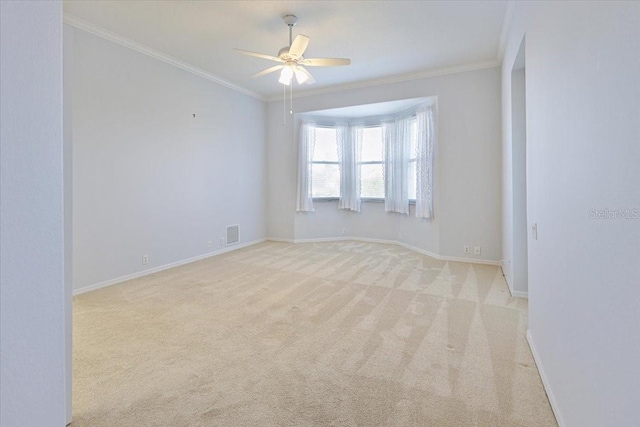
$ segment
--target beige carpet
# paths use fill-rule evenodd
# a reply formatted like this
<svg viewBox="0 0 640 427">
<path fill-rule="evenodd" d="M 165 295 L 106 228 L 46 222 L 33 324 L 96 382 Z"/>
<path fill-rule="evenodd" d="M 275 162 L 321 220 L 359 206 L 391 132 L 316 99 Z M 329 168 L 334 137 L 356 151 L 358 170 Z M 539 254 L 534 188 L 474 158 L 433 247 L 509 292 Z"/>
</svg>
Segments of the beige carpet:
<svg viewBox="0 0 640 427">
<path fill-rule="evenodd" d="M 74 426 L 379 426 L 556 426 L 555 421 L 525 338 L 527 323 L 527 301 L 511 297 L 498 267 L 438 261 L 394 245 L 354 242 L 294 244 L 267 242 L 132 281 L 84 294 L 74 299 Z"/>
</svg>

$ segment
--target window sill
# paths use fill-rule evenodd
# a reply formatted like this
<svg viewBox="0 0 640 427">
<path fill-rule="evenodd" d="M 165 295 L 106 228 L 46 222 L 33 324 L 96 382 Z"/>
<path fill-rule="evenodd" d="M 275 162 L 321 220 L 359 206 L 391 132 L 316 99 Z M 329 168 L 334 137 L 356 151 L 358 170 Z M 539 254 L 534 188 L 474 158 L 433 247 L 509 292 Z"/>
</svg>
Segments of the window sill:
<svg viewBox="0 0 640 427">
<path fill-rule="evenodd" d="M 313 202 L 324 202 L 339 201 L 339 198 L 335 197 L 320 197 L 318 198 L 312 198 Z"/>
<path fill-rule="evenodd" d="M 330 202 L 339 201 L 339 198 L 335 197 L 322 197 L 320 198 L 312 198 L 313 202 Z M 385 201 L 384 199 L 370 198 L 363 198 L 362 197 L 361 202 L 368 203 L 384 203 Z M 417 201 L 413 200 L 409 200 L 409 204 L 411 205 L 415 205 Z"/>
</svg>

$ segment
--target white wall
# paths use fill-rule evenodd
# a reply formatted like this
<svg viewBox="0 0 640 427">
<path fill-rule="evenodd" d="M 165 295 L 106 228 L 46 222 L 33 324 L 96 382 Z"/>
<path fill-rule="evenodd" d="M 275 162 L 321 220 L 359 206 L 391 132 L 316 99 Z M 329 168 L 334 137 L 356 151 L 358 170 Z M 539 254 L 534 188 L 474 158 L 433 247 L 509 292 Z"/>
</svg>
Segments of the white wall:
<svg viewBox="0 0 640 427">
<path fill-rule="evenodd" d="M 592 219 L 590 209 L 640 209 L 640 127 L 638 119 L 640 108 L 640 3 L 584 2 L 517 3 L 503 65 L 503 120 L 510 136 L 511 69 L 522 38 L 526 32 L 526 84 L 528 164 L 528 221 L 538 223 L 538 240 L 529 239 L 529 337 L 551 401 L 561 424 L 565 426 L 636 426 L 639 420 L 640 356 L 640 219 Z M 509 173 L 510 165 L 505 163 L 505 176 Z"/>
<path fill-rule="evenodd" d="M 64 249 L 65 303 L 66 321 L 68 325 L 66 329 L 66 351 L 71 356 L 73 347 L 73 331 L 72 327 L 73 317 L 73 217 L 73 167 L 72 163 L 73 155 L 73 110 L 72 106 L 73 92 L 73 31 L 63 31 L 63 155 L 64 183 Z M 68 356 L 66 362 L 67 378 L 66 376 L 67 422 L 70 423 L 72 419 L 72 357 Z"/>
<path fill-rule="evenodd" d="M 527 237 L 528 233 L 526 200 L 527 196 L 526 183 L 526 127 L 525 70 L 521 65 L 512 71 L 511 90 L 512 109 L 511 113 L 512 123 L 511 141 L 512 167 L 511 180 L 513 191 L 511 196 L 513 201 L 512 212 L 512 227 L 509 231 L 513 237 L 512 252 L 503 252 L 503 259 L 507 259 L 512 268 L 505 272 L 512 294 L 520 296 L 527 295 L 528 285 L 528 268 Z M 519 54 L 524 56 L 524 44 Z"/>
<path fill-rule="evenodd" d="M 65 420 L 65 324 L 63 228 L 62 29 L 62 6 L 60 1 L 36 2 L 13 2 L 1 1 L 0 9 L 0 274 L 0 426 L 64 426 Z"/>
<path fill-rule="evenodd" d="M 266 153 L 265 148 L 265 103 L 93 35 L 65 26 L 65 31 L 74 31 L 73 164 L 74 207 L 74 288 L 78 289 L 205 254 L 221 250 L 220 241 L 227 225 L 240 224 L 241 243 L 265 238 Z M 142 265 L 143 254 L 149 254 L 149 265 Z"/>
<path fill-rule="evenodd" d="M 268 232 L 270 237 L 294 239 L 341 237 L 344 228 L 349 228 L 346 235 L 400 241 L 443 256 L 477 258 L 496 261 L 501 259 L 500 163 L 500 68 L 486 69 L 305 97 L 294 99 L 294 111 L 298 113 L 413 98 L 437 96 L 437 126 L 438 138 L 435 150 L 434 183 L 434 220 L 430 221 L 384 213 L 384 206 L 379 203 L 363 203 L 362 214 L 338 211 L 336 202 L 314 202 L 316 212 L 312 214 L 295 214 L 295 197 L 297 166 L 297 140 L 290 117 L 286 126 L 282 126 L 283 102 L 271 102 L 268 107 L 268 159 L 269 165 Z M 482 246 L 481 256 L 463 254 L 463 245 Z"/>
</svg>

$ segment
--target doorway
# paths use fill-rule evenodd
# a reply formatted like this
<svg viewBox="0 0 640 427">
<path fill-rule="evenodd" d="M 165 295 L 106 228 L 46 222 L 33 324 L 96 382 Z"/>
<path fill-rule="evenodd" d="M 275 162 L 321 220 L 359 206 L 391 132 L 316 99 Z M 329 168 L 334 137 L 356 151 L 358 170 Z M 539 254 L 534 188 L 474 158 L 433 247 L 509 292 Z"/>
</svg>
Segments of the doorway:
<svg viewBox="0 0 640 427">
<path fill-rule="evenodd" d="M 523 296 L 528 294 L 528 253 L 527 246 L 528 242 L 527 203 L 527 162 L 526 119 L 526 74 L 525 51 L 525 40 L 523 39 L 519 48 L 511 73 L 511 117 L 512 127 L 511 131 L 512 159 L 513 229 L 513 261 L 512 272 L 513 276 L 512 293 L 516 296 Z"/>
</svg>

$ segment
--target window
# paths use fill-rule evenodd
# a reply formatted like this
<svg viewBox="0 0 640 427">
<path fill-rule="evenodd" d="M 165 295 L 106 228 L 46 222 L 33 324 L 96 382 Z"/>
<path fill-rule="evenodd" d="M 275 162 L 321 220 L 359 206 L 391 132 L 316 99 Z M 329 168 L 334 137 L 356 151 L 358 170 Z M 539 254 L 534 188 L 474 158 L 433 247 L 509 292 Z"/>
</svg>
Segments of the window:
<svg viewBox="0 0 640 427">
<path fill-rule="evenodd" d="M 362 142 L 360 168 L 360 176 L 361 180 L 360 187 L 360 196 L 364 199 L 384 199 L 385 195 L 384 176 L 384 146 L 382 134 L 382 129 L 380 126 L 364 128 L 362 134 Z"/>
<path fill-rule="evenodd" d="M 368 127 L 363 129 L 360 169 L 360 176 L 361 180 L 360 191 L 360 195 L 362 199 L 384 200 L 385 196 L 384 171 L 385 154 L 382 128 L 379 126 Z M 411 202 L 415 202 L 416 198 L 417 176 L 417 122 L 414 117 L 410 123 L 409 146 L 409 156 L 407 162 L 408 195 Z"/>
<path fill-rule="evenodd" d="M 338 208 L 359 212 L 361 200 L 379 200 L 385 202 L 385 211 L 409 215 L 411 204 L 415 204 L 415 213 L 417 217 L 432 219 L 432 211 L 434 123 L 434 108 L 430 105 L 417 107 L 412 113 L 405 113 L 392 118 L 368 119 L 372 125 L 366 126 L 357 123 L 345 124 L 319 125 L 313 122 L 302 122 L 300 136 L 297 212 L 313 212 L 313 199 L 339 199 Z"/>
<path fill-rule="evenodd" d="M 335 128 L 323 127 L 315 127 L 315 142 L 313 146 L 312 163 L 311 167 L 312 177 L 312 198 L 340 198 L 340 169 L 338 156 L 337 137 L 337 132 Z"/>
<path fill-rule="evenodd" d="M 378 126 L 364 128 L 362 138 L 362 151 L 360 165 L 360 197 L 364 199 L 384 200 L 384 162 L 385 160 L 384 143 L 382 135 L 382 128 Z M 416 202 L 417 172 L 416 167 L 418 158 L 417 141 L 417 120 L 411 119 L 409 139 L 409 156 L 407 160 L 407 184 L 409 195 L 409 200 L 414 203 Z"/>
</svg>

